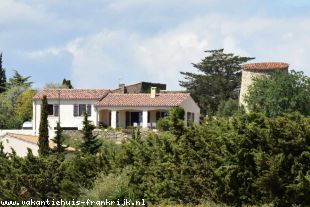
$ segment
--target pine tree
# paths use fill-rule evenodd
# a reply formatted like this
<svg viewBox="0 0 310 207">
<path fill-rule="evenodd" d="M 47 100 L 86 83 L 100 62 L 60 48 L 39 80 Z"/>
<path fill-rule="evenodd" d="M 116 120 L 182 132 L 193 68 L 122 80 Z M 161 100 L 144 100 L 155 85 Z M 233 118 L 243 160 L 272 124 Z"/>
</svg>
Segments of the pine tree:
<svg viewBox="0 0 310 207">
<path fill-rule="evenodd" d="M 33 82 L 32 82 L 28 80 L 32 77 L 30 76 L 25 77 L 21 75 L 18 71 L 14 70 L 14 76 L 11 78 L 10 78 L 8 83 L 9 87 L 17 86 L 21 86 L 27 88 L 31 87 L 31 86 Z"/>
<path fill-rule="evenodd" d="M 39 154 L 43 156 L 47 156 L 49 153 L 49 148 L 48 129 L 48 119 L 47 121 L 48 115 L 48 111 L 47 106 L 48 108 L 47 97 L 45 96 L 43 96 L 41 108 L 41 116 L 39 130 L 39 139 L 38 143 L 39 149 Z"/>
<path fill-rule="evenodd" d="M 84 112 L 84 117 L 82 133 L 83 133 L 83 137 L 82 137 L 84 142 L 81 145 L 81 151 L 85 153 L 94 154 L 96 154 L 99 150 L 102 144 L 92 132 L 95 127 L 93 124 L 92 125 L 88 119 L 87 113 Z"/>
<path fill-rule="evenodd" d="M 235 100 L 238 99 L 240 86 L 241 86 L 241 74 L 242 68 L 241 64 L 242 64 L 254 58 L 237 56 L 232 53 L 224 53 L 224 49 L 220 49 L 218 50 L 209 50 L 204 52 L 210 53 L 210 55 L 206 57 L 199 63 L 192 65 L 200 72 L 196 74 L 189 72 L 181 72 L 181 74 L 185 76 L 185 81 L 180 81 L 180 86 L 185 87 L 191 94 L 201 108 L 202 113 L 205 114 L 214 115 L 218 109 L 218 107 L 221 102 L 229 100 L 230 98 Z"/>
<path fill-rule="evenodd" d="M 5 89 L 6 85 L 6 77 L 5 68 L 3 68 L 2 61 L 2 52 L 0 55 L 0 93 L 4 92 L 6 88 Z"/>
<path fill-rule="evenodd" d="M 65 149 L 69 146 L 65 146 L 63 145 L 64 141 L 64 138 L 62 134 L 62 130 L 63 131 L 61 127 L 59 122 L 57 122 L 56 129 L 56 136 L 51 140 L 57 145 L 51 150 L 54 152 L 58 154 L 59 155 L 65 151 Z"/>
</svg>

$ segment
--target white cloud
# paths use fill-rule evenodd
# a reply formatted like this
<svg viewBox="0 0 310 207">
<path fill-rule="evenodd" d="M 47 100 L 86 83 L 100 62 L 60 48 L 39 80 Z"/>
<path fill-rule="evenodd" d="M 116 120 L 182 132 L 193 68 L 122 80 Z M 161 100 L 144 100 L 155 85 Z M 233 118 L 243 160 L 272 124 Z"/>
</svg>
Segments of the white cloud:
<svg viewBox="0 0 310 207">
<path fill-rule="evenodd" d="M 182 79 L 179 71 L 195 71 L 190 63 L 197 63 L 206 55 L 203 51 L 211 49 L 225 48 L 226 51 L 241 55 L 258 57 L 256 61 L 283 61 L 291 64 L 291 68 L 302 69 L 310 74 L 310 63 L 307 58 L 310 51 L 310 28 L 305 26 L 310 24 L 310 19 L 295 18 L 279 19 L 268 17 L 254 17 L 246 19 L 235 19 L 228 16 L 210 14 L 203 17 L 197 17 L 168 30 L 149 36 L 120 30 L 116 31 L 108 30 L 84 37 L 75 39 L 60 47 L 53 47 L 40 51 L 34 51 L 28 54 L 33 59 L 45 57 L 51 55 L 61 55 L 68 52 L 72 58 L 71 78 L 78 87 L 112 87 L 116 85 L 118 78 L 122 78 L 125 83 L 144 80 L 168 83 L 168 89 L 179 89 L 178 81 Z"/>
<path fill-rule="evenodd" d="M 159 7 L 163 9 L 164 9 L 163 5 L 172 7 L 181 6 L 187 6 L 187 8 L 192 7 L 196 5 L 210 5 L 210 3 L 219 3 L 223 1 L 221 0 L 193 0 L 189 1 L 185 0 L 168 0 L 170 1 L 162 0 L 155 0 L 157 1 L 151 0 L 113 0 L 112 2 L 107 5 L 107 9 L 113 10 L 116 11 L 122 11 L 130 9 L 135 9 L 138 7 L 145 7 L 145 6 L 149 7 L 151 6 L 154 10 L 154 7 Z"/>
<path fill-rule="evenodd" d="M 45 11 L 41 8 L 15 0 L 1 0 L 0 9 L 0 24 L 12 24 L 18 22 L 27 22 L 31 21 L 32 23 L 39 22 L 48 18 L 48 16 Z"/>
</svg>

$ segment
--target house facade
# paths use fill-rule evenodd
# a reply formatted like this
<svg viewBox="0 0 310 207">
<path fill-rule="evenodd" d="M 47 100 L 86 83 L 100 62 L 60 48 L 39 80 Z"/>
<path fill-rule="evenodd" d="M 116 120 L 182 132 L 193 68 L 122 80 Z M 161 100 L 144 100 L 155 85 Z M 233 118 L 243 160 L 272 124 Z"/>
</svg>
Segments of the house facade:
<svg viewBox="0 0 310 207">
<path fill-rule="evenodd" d="M 185 110 L 185 124 L 199 123 L 200 109 L 191 97 L 189 93 L 157 93 L 156 87 L 151 87 L 151 93 L 124 93 L 114 92 L 110 90 L 80 89 L 50 89 L 39 91 L 35 96 L 33 100 L 33 129 L 35 134 L 38 134 L 40 122 L 41 108 L 41 101 L 44 95 L 47 95 L 48 107 L 48 115 L 49 129 L 54 130 L 57 122 L 60 122 L 62 128 L 72 130 L 81 129 L 83 125 L 83 112 L 86 111 L 90 121 L 97 127 L 126 128 L 131 126 L 145 128 L 156 128 L 156 124 L 159 119 L 167 115 L 168 111 L 173 107 L 179 106 Z"/>
</svg>

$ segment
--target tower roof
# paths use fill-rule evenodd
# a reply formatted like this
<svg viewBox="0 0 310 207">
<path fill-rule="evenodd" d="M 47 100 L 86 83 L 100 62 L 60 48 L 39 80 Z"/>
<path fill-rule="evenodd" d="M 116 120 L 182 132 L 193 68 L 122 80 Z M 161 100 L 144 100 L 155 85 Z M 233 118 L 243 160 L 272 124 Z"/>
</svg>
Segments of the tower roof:
<svg viewBox="0 0 310 207">
<path fill-rule="evenodd" d="M 288 63 L 280 62 L 263 62 L 259 63 L 254 63 L 246 64 L 242 65 L 243 69 L 246 70 L 278 70 L 287 70 L 289 66 L 289 64 Z"/>
</svg>

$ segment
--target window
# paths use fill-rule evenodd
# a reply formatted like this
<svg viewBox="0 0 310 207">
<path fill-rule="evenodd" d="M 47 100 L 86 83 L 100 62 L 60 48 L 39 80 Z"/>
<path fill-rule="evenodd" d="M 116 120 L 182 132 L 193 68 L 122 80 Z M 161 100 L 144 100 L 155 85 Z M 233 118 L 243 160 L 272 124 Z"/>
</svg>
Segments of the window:
<svg viewBox="0 0 310 207">
<path fill-rule="evenodd" d="M 53 109 L 54 107 L 54 116 L 59 116 L 59 105 L 58 104 L 54 104 Z"/>
<path fill-rule="evenodd" d="M 49 117 L 50 115 L 51 117 L 54 113 L 53 106 L 53 104 L 48 104 L 47 109 Z"/>
<path fill-rule="evenodd" d="M 74 104 L 73 113 L 74 116 L 83 116 L 83 113 L 86 112 L 87 114 L 87 116 L 91 116 L 91 105 L 89 104 Z"/>
<path fill-rule="evenodd" d="M 79 104 L 79 116 L 83 116 L 83 113 L 86 112 L 86 104 Z"/>
<path fill-rule="evenodd" d="M 59 105 L 57 104 L 48 104 L 47 109 L 49 117 L 50 116 L 58 116 L 59 114 Z"/>
</svg>

